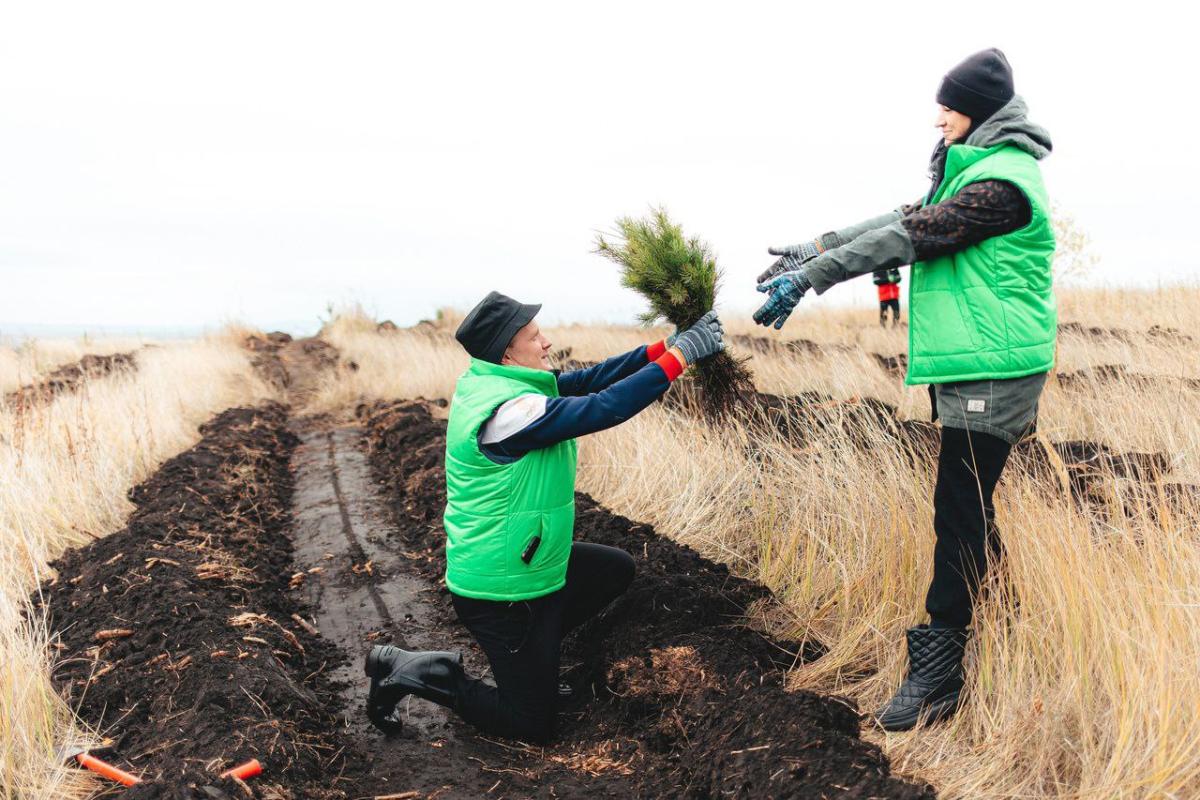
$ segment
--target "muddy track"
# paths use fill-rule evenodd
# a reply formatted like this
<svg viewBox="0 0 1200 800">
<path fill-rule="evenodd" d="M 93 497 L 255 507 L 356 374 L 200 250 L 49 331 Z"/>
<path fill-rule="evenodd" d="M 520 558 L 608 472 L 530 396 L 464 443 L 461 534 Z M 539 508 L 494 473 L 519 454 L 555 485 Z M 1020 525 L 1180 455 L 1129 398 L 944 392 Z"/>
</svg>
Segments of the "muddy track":
<svg viewBox="0 0 1200 800">
<path fill-rule="evenodd" d="M 860 718 L 850 701 L 782 689 L 786 670 L 801 655 L 817 657 L 820 647 L 772 641 L 745 626 L 745 613 L 770 595 L 763 586 L 731 576 L 726 568 L 579 495 L 576 538 L 622 547 L 638 559 L 638 576 L 625 596 L 569 640 L 564 649 L 565 676 L 576 692 L 560 716 L 561 740 L 549 749 L 519 747 L 502 750 L 500 762 L 483 759 L 495 780 L 493 794 L 547 797 L 933 797 L 933 790 L 892 777 L 882 752 L 859 738 Z M 445 496 L 443 462 L 445 425 L 421 403 L 392 403 L 359 410 L 366 425 L 374 468 L 392 508 L 397 545 L 415 557 L 406 560 L 407 570 L 431 587 L 443 644 L 464 647 L 478 665 L 480 659 L 454 619 L 449 597 L 442 583 L 445 538 L 440 522 Z M 462 742 L 480 739 L 459 726 Z"/>
<path fill-rule="evenodd" d="M 105 355 L 85 355 L 77 362 L 58 367 L 37 381 L 7 393 L 4 397 L 4 404 L 12 408 L 21 409 L 49 402 L 59 396 L 78 391 L 87 381 L 121 372 L 132 372 L 137 369 L 136 352 L 127 352 Z"/>
</svg>

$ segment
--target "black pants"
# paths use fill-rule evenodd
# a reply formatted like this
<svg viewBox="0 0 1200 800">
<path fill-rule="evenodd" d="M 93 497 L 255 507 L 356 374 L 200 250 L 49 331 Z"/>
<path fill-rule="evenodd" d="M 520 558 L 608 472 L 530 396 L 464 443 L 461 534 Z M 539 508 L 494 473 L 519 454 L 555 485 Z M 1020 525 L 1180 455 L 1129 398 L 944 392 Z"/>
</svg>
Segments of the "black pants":
<svg viewBox="0 0 1200 800">
<path fill-rule="evenodd" d="M 530 601 L 504 602 L 481 600 L 452 595 L 457 615 L 484 650 L 492 667 L 495 687 L 479 679 L 467 679 L 459 689 L 456 710 L 463 719 L 488 734 L 543 743 L 554 735 L 561 642 L 565 634 L 601 611 L 628 588 L 635 574 L 634 559 L 623 550 L 596 544 L 576 542 L 572 546 L 564 589 Z"/>
<path fill-rule="evenodd" d="M 967 627 L 971 622 L 974 602 L 981 582 L 987 572 L 989 561 L 998 561 L 1003 551 L 994 517 L 993 493 L 1010 453 L 1011 445 L 995 436 L 943 426 L 934 499 L 934 526 L 936 537 L 933 578 L 927 595 L 926 608 L 935 627 Z"/>
<path fill-rule="evenodd" d="M 879 301 L 879 319 L 881 327 L 886 325 L 887 312 L 889 308 L 892 310 L 892 322 L 894 327 L 898 323 L 900 315 L 900 302 L 898 298 L 887 300 Z"/>
</svg>

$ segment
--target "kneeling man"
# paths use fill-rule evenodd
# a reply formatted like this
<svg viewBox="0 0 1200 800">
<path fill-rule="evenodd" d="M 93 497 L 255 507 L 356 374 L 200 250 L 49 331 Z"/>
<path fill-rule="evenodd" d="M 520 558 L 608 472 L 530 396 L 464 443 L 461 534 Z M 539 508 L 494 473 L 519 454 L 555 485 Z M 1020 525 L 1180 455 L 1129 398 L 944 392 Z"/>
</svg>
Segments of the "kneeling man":
<svg viewBox="0 0 1200 800">
<path fill-rule="evenodd" d="M 465 675 L 460 652 L 409 652 L 393 646 L 374 646 L 365 663 L 370 685 L 367 715 L 376 726 L 389 733 L 400 729 L 394 707 L 412 694 L 450 708 L 485 733 L 536 742 L 546 742 L 554 733 L 561 642 L 566 633 L 595 615 L 628 588 L 636 570 L 631 555 L 613 547 L 572 541 L 575 513 L 576 437 L 610 428 L 636 415 L 665 392 L 686 367 L 723 349 L 721 325 L 714 312 L 670 338 L 609 359 L 590 368 L 560 374 L 549 368 L 550 343 L 533 319 L 542 306 L 522 304 L 493 291 L 465 317 L 455 336 L 472 357 L 468 370 L 459 378 L 451 406 L 447 433 L 446 580 L 458 616 L 484 650 L 491 664 L 495 685 Z"/>
</svg>

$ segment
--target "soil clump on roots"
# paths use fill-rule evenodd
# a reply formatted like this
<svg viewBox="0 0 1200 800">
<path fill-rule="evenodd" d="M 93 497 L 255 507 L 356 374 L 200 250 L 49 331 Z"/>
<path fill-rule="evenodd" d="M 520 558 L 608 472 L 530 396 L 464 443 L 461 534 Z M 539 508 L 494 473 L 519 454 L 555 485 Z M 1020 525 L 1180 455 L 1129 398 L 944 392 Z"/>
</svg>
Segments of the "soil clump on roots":
<svg viewBox="0 0 1200 800">
<path fill-rule="evenodd" d="M 770 596 L 766 587 L 731 575 L 727 568 L 655 533 L 653 529 L 607 511 L 585 495 L 579 493 L 576 539 L 620 547 L 635 556 L 639 573 L 627 593 L 565 642 L 563 654 L 564 674 L 575 694 L 560 711 L 560 740 L 549 748 L 513 748 L 504 769 L 496 770 L 499 790 L 510 796 L 762 797 L 933 798 L 933 788 L 908 783 L 890 774 L 888 760 L 877 747 L 860 739 L 860 718 L 851 701 L 783 689 L 786 670 L 797 658 L 818 657 L 821 648 L 773 641 L 745 626 L 746 611 Z M 404 547 L 414 555 L 410 565 L 430 582 L 439 582 L 444 571 L 445 536 L 440 522 L 446 499 L 444 469 L 445 427 L 422 403 L 396 402 L 358 409 L 367 429 L 373 467 L 390 503 Z M 448 627 L 455 626 L 448 591 L 439 587 Z"/>
</svg>

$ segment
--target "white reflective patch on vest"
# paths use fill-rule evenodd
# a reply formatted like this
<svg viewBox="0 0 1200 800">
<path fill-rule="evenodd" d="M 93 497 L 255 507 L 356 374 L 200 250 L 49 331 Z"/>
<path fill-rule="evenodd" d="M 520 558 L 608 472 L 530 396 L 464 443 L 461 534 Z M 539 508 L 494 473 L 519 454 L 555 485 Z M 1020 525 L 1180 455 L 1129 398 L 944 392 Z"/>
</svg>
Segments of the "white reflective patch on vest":
<svg viewBox="0 0 1200 800">
<path fill-rule="evenodd" d="M 975 399 L 968 399 L 967 404 L 967 412 L 984 412 L 986 407 L 986 400 L 977 398 Z"/>
<path fill-rule="evenodd" d="M 493 416 L 484 423 L 479 440 L 481 444 L 494 444 L 510 437 L 545 415 L 547 396 L 538 394 L 526 394 L 508 401 L 499 406 Z"/>
</svg>

